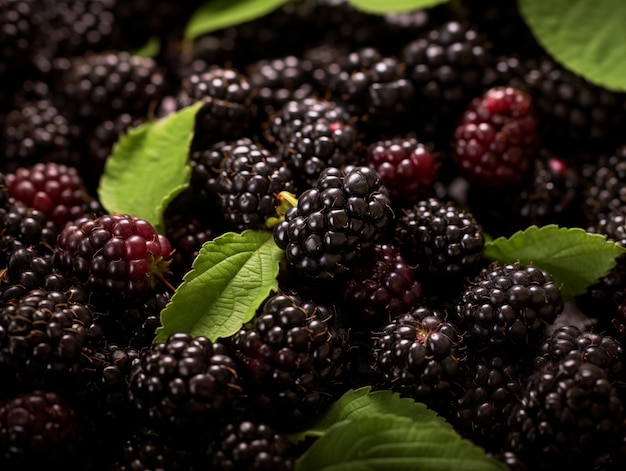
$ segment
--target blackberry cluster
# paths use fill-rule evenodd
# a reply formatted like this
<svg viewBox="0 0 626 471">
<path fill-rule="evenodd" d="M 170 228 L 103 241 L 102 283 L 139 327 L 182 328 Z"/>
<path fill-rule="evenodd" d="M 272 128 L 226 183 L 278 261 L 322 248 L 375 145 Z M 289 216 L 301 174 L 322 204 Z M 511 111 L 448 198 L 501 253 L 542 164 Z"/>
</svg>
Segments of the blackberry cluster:
<svg viewBox="0 0 626 471">
<path fill-rule="evenodd" d="M 337 168 L 330 167 L 321 172 L 316 188 L 311 188 L 300 195 L 297 206 L 287 211 L 284 221 L 277 224 L 274 229 L 274 239 L 279 247 L 285 250 L 287 263 L 297 275 L 313 280 L 327 281 L 345 274 L 372 250 L 377 240 L 381 238 L 393 217 L 386 189 L 377 173 L 369 167 L 355 167 L 344 172 Z"/>
</svg>

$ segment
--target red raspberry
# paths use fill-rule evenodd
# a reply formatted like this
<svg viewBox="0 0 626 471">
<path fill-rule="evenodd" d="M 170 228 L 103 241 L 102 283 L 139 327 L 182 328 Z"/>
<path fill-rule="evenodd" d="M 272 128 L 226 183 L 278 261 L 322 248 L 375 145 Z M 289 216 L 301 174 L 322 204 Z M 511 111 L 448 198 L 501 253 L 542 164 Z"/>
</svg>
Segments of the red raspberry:
<svg viewBox="0 0 626 471">
<path fill-rule="evenodd" d="M 432 188 L 438 176 L 438 169 L 439 165 L 435 157 L 424 144 L 420 143 L 414 138 L 407 137 L 375 142 L 369 146 L 367 157 L 368 164 L 378 172 L 389 191 L 391 198 L 398 204 L 414 202 L 425 196 Z"/>
<path fill-rule="evenodd" d="M 23 203 L 29 207 L 40 211 L 59 228 L 63 227 L 66 223 L 87 215 L 89 211 L 91 198 L 84 185 L 82 177 L 76 168 L 55 163 L 38 163 L 29 168 L 19 168 L 13 173 L 6 174 L 7 185 L 10 196 Z"/>
<path fill-rule="evenodd" d="M 513 87 L 493 87 L 480 97 L 473 100 L 463 115 L 461 121 L 454 134 L 453 159 L 459 167 L 461 173 L 471 184 L 488 189 L 501 190 L 520 183 L 527 177 L 533 159 L 538 147 L 539 139 L 536 118 L 530 97 L 525 93 Z"/>
<path fill-rule="evenodd" d="M 166 278 L 172 250 L 167 237 L 158 234 L 154 228 L 148 221 L 127 214 L 103 215 L 95 219 L 83 218 L 67 224 L 58 237 L 53 259 L 56 267 L 64 274 L 84 284 L 95 292 L 118 298 L 132 297 L 142 298 L 148 295 L 160 284 L 169 284 Z"/>
</svg>

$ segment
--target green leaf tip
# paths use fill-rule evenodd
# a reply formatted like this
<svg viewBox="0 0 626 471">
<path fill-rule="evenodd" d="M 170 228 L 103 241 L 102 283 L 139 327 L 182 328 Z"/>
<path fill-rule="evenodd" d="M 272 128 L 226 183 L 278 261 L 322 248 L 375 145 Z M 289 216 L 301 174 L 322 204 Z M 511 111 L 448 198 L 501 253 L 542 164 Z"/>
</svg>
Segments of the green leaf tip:
<svg viewBox="0 0 626 471">
<path fill-rule="evenodd" d="M 152 223 L 161 234 L 164 228 L 163 214 L 167 204 L 189 184 L 191 171 L 188 161 L 189 146 L 193 135 L 196 114 L 203 102 L 199 102 L 158 120 L 151 121 L 130 130 L 119 139 L 106 163 L 104 173 L 99 183 L 98 194 L 100 201 L 109 213 L 124 213 L 139 217 Z"/>
<path fill-rule="evenodd" d="M 368 13 L 377 14 L 382 14 L 400 12 L 405 12 L 429 8 L 441 4 L 446 3 L 450 0 L 390 0 L 386 1 L 376 0 L 348 0 L 354 7 Z"/>
<path fill-rule="evenodd" d="M 614 268 L 617 262 L 616 258 L 626 253 L 626 249 L 602 235 L 590 233 L 580 228 L 564 228 L 553 224 L 541 227 L 533 226 L 517 232 L 508 238 L 502 237 L 486 243 L 484 251 L 485 257 L 502 263 L 511 263 L 532 264 L 548 272 L 561 288 L 563 300 L 567 301 L 585 292 L 588 287 L 596 282 Z"/>
<path fill-rule="evenodd" d="M 247 230 L 241 233 L 228 232 L 203 245 L 189 272 L 184 277 L 170 301 L 161 314 L 162 325 L 157 329 L 155 342 L 163 342 L 173 333 L 182 332 L 197 336 L 203 336 L 215 340 L 232 335 L 253 318 L 259 307 L 272 291 L 276 291 L 278 287 L 277 277 L 284 251 L 275 244 L 272 232 Z"/>
<path fill-rule="evenodd" d="M 567 68 L 595 84 L 616 91 L 626 91 L 626 35 L 624 27 L 626 20 L 626 3 L 622 0 L 606 0 L 599 2 L 588 0 L 518 0 L 520 12 L 538 41 L 553 58 Z"/>
</svg>

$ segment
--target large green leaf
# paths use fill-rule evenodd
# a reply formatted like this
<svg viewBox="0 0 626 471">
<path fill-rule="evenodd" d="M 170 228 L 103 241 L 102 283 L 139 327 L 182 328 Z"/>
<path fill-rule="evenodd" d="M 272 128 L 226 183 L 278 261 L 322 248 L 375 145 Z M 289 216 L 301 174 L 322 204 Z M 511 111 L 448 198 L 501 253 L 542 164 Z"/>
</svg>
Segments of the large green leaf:
<svg viewBox="0 0 626 471">
<path fill-rule="evenodd" d="M 206 3 L 194 12 L 186 26 L 184 34 L 185 39 L 189 41 L 206 34 L 231 26 L 249 21 L 267 14 L 292 0 L 213 0 Z"/>
<path fill-rule="evenodd" d="M 566 67 L 592 82 L 613 90 L 626 91 L 626 26 L 626 2 L 622 0 L 518 0 L 520 11 L 537 39 L 552 56 Z"/>
<path fill-rule="evenodd" d="M 501 237 L 485 244 L 485 257 L 504 263 L 513 263 L 518 261 L 522 264 L 532 264 L 548 272 L 557 284 L 561 285 L 562 296 L 565 301 L 585 292 L 587 287 L 596 282 L 616 265 L 616 258 L 626 252 L 624 248 L 613 242 L 607 241 L 605 236 L 589 233 L 579 228 L 561 228 L 555 225 L 541 227 L 533 226 L 513 234 L 509 239 Z"/>
<path fill-rule="evenodd" d="M 377 14 L 382 14 L 396 12 L 402 12 L 423 9 L 432 7 L 436 5 L 449 2 L 446 0 L 389 0 L 385 1 L 377 0 L 348 0 L 354 7 L 367 12 Z"/>
<path fill-rule="evenodd" d="M 374 414 L 339 423 L 328 430 L 322 437 L 318 438 L 296 462 L 295 471 L 447 471 L 452 470 L 475 471 L 503 471 L 507 469 L 505 464 L 487 456 L 486 452 L 469 441 L 463 439 L 451 428 L 435 421 L 426 422 L 414 421 L 407 417 L 384 414 Z"/>
<path fill-rule="evenodd" d="M 202 103 L 198 103 L 156 121 L 152 121 L 131 130 L 119 139 L 106 163 L 104 173 L 100 181 L 98 193 L 101 202 L 108 213 L 125 213 L 142 218 L 152 223 L 159 232 L 163 232 L 164 225 L 163 213 L 166 206 L 165 202 L 169 202 L 189 184 L 191 171 L 188 161 L 189 146 L 193 135 L 196 113 Z"/>
<path fill-rule="evenodd" d="M 191 271 L 187 273 L 169 303 L 161 313 L 162 326 L 157 329 L 155 342 L 164 342 L 171 333 L 183 332 L 196 336 L 204 336 L 214 340 L 234 334 L 245 323 L 252 319 L 260 305 L 272 291 L 277 289 L 279 264 L 285 253 L 274 243 L 272 232 L 266 232 L 247 230 L 240 234 L 230 232 L 204 244 L 194 262 Z"/>
</svg>

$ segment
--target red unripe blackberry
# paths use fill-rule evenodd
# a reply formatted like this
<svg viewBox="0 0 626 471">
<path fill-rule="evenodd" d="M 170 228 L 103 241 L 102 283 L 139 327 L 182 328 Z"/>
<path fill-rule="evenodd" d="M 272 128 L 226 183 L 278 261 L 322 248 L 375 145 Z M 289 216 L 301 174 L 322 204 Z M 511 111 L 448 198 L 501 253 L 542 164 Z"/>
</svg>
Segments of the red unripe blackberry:
<svg viewBox="0 0 626 471">
<path fill-rule="evenodd" d="M 95 219 L 83 218 L 67 224 L 58 237 L 54 255 L 54 262 L 59 271 L 68 277 L 82 283 L 94 292 L 119 299 L 128 298 L 145 298 L 158 286 L 163 283 L 167 284 L 168 265 L 171 254 L 170 242 L 163 236 L 157 233 L 153 226 L 146 220 L 125 214 L 102 215 Z"/>
<path fill-rule="evenodd" d="M 341 296 L 348 325 L 357 329 L 366 328 L 376 329 L 389 322 L 398 315 L 408 312 L 424 300 L 423 286 L 416 278 L 416 272 L 404 259 L 397 247 L 390 244 L 376 244 L 371 256 L 355 267 L 350 273 L 341 289 Z"/>
<path fill-rule="evenodd" d="M 367 161 L 380 175 L 389 192 L 391 199 L 395 204 L 402 205 L 413 202 L 429 195 L 432 190 L 438 175 L 439 162 L 433 153 L 423 144 L 416 139 L 410 137 L 373 142 L 369 147 L 367 154 Z"/>
<path fill-rule="evenodd" d="M 539 144 L 538 125 L 529 95 L 513 87 L 494 87 L 486 92 L 480 97 L 473 100 L 464 113 L 454 133 L 453 158 L 461 174 L 473 185 L 480 187 L 501 190 L 521 183 L 527 176 Z"/>
<path fill-rule="evenodd" d="M 89 215 L 91 197 L 84 186 L 82 176 L 76 168 L 54 163 L 37 163 L 30 167 L 23 167 L 18 169 L 13 173 L 6 174 L 6 179 L 10 195 L 17 200 L 31 207 L 44 213 L 46 217 L 62 229 L 66 223 Z"/>
</svg>

